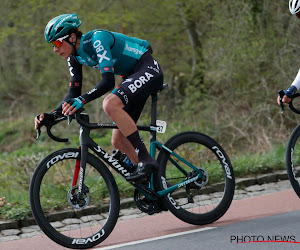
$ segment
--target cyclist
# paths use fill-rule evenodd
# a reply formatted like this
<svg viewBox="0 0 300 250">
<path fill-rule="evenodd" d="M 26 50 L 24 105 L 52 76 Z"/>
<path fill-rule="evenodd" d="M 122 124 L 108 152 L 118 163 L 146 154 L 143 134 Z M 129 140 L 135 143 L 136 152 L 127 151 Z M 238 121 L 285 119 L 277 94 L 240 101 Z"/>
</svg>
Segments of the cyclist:
<svg viewBox="0 0 300 250">
<path fill-rule="evenodd" d="M 285 94 L 283 98 L 282 97 L 282 102 L 287 104 L 288 103 L 291 101 L 291 98 L 288 98 L 300 89 L 300 69 L 297 74 L 296 77 L 289 88 L 285 90 L 284 91 Z M 291 14 L 296 15 L 300 20 L 300 1 L 298 0 L 290 0 L 289 3 L 289 9 L 291 13 Z M 280 98 L 278 95 L 277 102 L 280 106 Z"/>
<path fill-rule="evenodd" d="M 147 98 L 153 93 L 157 92 L 161 87 L 163 83 L 163 73 L 158 63 L 152 56 L 152 49 L 148 41 L 137 38 L 133 38 L 119 33 L 99 29 L 93 30 L 83 35 L 79 29 L 82 22 L 76 14 L 64 14 L 51 19 L 45 29 L 45 38 L 47 42 L 54 44 L 53 51 L 68 61 L 70 76 L 69 91 L 61 103 L 53 112 L 41 114 L 35 117 L 35 129 L 41 124 L 44 119 L 54 120 L 59 112 L 63 115 L 71 115 L 86 104 L 112 90 L 115 86 L 115 75 L 121 75 L 122 79 L 122 83 L 111 92 L 103 101 L 103 109 L 110 118 L 119 128 L 113 130 L 112 139 L 112 145 L 128 156 L 137 167 L 131 176 L 127 177 L 129 181 L 136 181 L 144 178 L 154 171 L 158 168 L 158 164 L 155 159 L 150 156 L 138 132 L 136 124 L 143 109 Z M 102 80 L 91 90 L 81 95 L 82 83 L 82 64 L 91 67 L 101 70 Z"/>
</svg>

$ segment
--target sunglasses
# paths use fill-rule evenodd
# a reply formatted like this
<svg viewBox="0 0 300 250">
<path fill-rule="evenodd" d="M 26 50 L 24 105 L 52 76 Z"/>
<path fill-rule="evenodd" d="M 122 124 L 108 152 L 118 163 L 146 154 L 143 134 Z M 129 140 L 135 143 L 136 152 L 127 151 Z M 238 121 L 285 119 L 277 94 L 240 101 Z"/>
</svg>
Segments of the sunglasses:
<svg viewBox="0 0 300 250">
<path fill-rule="evenodd" d="M 69 37 L 69 35 L 65 35 L 67 36 L 64 36 L 60 38 L 58 38 L 57 40 L 50 42 L 57 48 L 59 48 L 62 44 L 63 40 L 64 40 Z"/>
</svg>

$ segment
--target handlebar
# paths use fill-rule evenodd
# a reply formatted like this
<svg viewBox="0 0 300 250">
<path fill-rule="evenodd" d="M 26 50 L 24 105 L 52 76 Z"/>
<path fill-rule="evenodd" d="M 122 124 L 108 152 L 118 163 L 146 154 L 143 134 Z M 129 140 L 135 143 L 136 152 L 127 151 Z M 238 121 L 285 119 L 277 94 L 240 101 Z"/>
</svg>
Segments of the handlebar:
<svg viewBox="0 0 300 250">
<path fill-rule="evenodd" d="M 73 114 L 74 115 L 60 117 L 54 120 L 55 121 L 51 121 L 43 120 L 42 125 L 38 125 L 37 130 L 37 135 L 36 139 L 40 139 L 39 138 L 41 134 L 41 127 L 44 126 L 46 127 L 46 130 L 49 137 L 53 140 L 59 142 L 67 142 L 70 140 L 67 138 L 60 138 L 55 136 L 51 131 L 52 127 L 57 124 L 65 120 L 68 120 L 68 124 L 70 124 L 73 119 L 75 118 L 76 120 L 80 125 L 89 129 L 110 128 L 117 128 L 117 125 L 113 124 L 95 123 L 89 123 L 89 121 L 88 114 L 80 114 L 85 110 L 82 108 L 78 110 Z"/>
<path fill-rule="evenodd" d="M 85 110 L 82 108 L 78 109 L 73 115 L 60 117 L 56 119 L 53 121 L 43 121 L 41 126 L 39 125 L 37 129 L 37 135 L 36 139 L 38 139 L 41 133 L 40 127 L 44 125 L 45 127 L 46 125 L 47 130 L 46 130 L 49 137 L 55 141 L 60 142 L 66 142 L 70 141 L 66 138 L 59 138 L 53 135 L 51 131 L 52 127 L 60 122 L 68 119 L 68 123 L 69 125 L 74 118 L 76 119 L 76 120 L 81 126 L 91 130 L 94 129 L 106 128 L 111 129 L 116 129 L 118 128 L 116 124 L 108 123 L 110 124 L 104 123 L 89 123 L 89 118 L 88 114 L 84 113 L 81 113 Z M 148 131 L 155 130 L 156 126 L 137 126 L 138 129 L 144 131 Z"/>
<path fill-rule="evenodd" d="M 60 117 L 53 121 L 43 121 L 42 125 L 38 125 L 37 128 L 37 135 L 36 139 L 40 139 L 39 138 L 41 134 L 41 126 L 45 125 L 47 133 L 50 138 L 55 141 L 60 142 L 67 142 L 70 140 L 67 138 L 59 138 L 53 135 L 53 133 L 51 131 L 52 127 L 57 124 L 61 122 L 62 121 L 67 119 L 67 117 Z"/>
<path fill-rule="evenodd" d="M 300 110 L 294 107 L 293 102 L 294 98 L 299 97 L 300 95 L 300 93 L 296 93 L 289 97 L 290 99 L 291 97 L 291 101 L 289 103 L 289 108 L 294 112 L 298 114 L 300 114 Z M 280 98 L 281 110 L 282 115 L 284 111 L 284 105 L 282 100 L 284 95 L 285 95 L 284 91 L 282 90 L 278 91 L 278 93 Z"/>
<path fill-rule="evenodd" d="M 82 108 L 78 110 L 74 113 L 76 121 L 80 124 L 80 125 L 89 129 L 109 128 L 118 128 L 116 124 L 112 124 L 98 123 L 89 123 L 89 119 L 88 114 L 80 114 L 85 110 Z"/>
</svg>

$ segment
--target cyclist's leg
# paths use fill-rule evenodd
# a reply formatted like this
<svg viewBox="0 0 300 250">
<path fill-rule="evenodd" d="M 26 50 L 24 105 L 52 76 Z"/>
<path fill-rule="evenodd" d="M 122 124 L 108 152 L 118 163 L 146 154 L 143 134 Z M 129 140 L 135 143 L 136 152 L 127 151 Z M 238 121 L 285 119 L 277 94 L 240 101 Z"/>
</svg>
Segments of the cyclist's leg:
<svg viewBox="0 0 300 250">
<path fill-rule="evenodd" d="M 126 138 L 120 130 L 116 129 L 114 129 L 112 135 L 112 146 L 117 149 L 118 149 L 123 153 L 124 153 L 130 158 L 132 162 L 136 165 L 138 164 L 138 157 L 136 152 L 134 148 L 127 138 Z"/>
<path fill-rule="evenodd" d="M 149 154 L 146 148 L 139 135 L 136 125 L 134 121 L 127 112 L 123 109 L 124 105 L 121 100 L 117 95 L 110 94 L 108 97 L 106 97 L 103 103 L 105 111 L 110 118 L 115 122 L 118 127 L 120 131 L 138 152 L 138 158 L 139 162 L 145 162 L 146 164 L 151 165 L 151 168 L 155 168 L 156 162 Z M 154 170 L 149 167 L 146 171 L 143 175 L 148 174 Z M 129 149 L 129 153 L 126 148 L 125 152 L 130 154 L 134 153 Z"/>
<path fill-rule="evenodd" d="M 146 163 L 137 168 L 137 172 L 133 174 L 135 177 L 129 179 L 134 180 L 139 179 L 152 172 L 158 165 L 156 161 L 149 154 L 138 133 L 135 123 L 138 119 L 141 113 L 147 98 L 153 93 L 157 92 L 163 83 L 163 77 L 162 72 L 157 62 L 150 55 L 138 62 L 134 73 L 126 78 L 121 85 L 116 88 L 104 101 L 104 110 L 117 125 L 122 133 L 130 142 L 133 146 L 139 150 L 138 157 L 140 162 Z M 133 119 L 129 119 L 130 116 Z"/>
</svg>

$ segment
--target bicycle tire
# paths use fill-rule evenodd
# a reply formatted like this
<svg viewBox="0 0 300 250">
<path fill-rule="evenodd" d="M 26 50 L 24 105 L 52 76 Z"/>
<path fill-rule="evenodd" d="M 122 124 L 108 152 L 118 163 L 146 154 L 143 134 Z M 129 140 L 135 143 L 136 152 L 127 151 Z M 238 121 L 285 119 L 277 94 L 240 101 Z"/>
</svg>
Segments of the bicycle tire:
<svg viewBox="0 0 300 250">
<path fill-rule="evenodd" d="M 211 223 L 217 220 L 224 215 L 230 206 L 234 195 L 235 181 L 233 169 L 229 158 L 221 146 L 213 139 L 201 133 L 191 131 L 178 134 L 170 138 L 165 144 L 169 149 L 191 163 L 198 168 L 200 167 L 207 172 L 206 177 L 201 180 L 185 185 L 171 193 L 163 197 L 164 205 L 178 218 L 188 223 L 196 225 L 203 225 Z M 186 173 L 184 174 L 176 168 L 170 160 L 170 151 L 162 149 L 159 154 L 158 159 L 160 166 L 156 179 L 156 182 L 160 191 L 172 186 L 182 181 L 187 180 Z M 171 158 L 181 165 L 189 174 L 194 174 L 190 167 L 184 165 L 172 156 Z M 188 187 L 191 191 L 189 196 Z M 198 185 L 204 185 L 201 187 Z"/>
<path fill-rule="evenodd" d="M 300 123 L 293 131 L 288 141 L 286 152 L 286 168 L 289 180 L 294 190 L 300 199 L 300 185 L 298 179 L 300 178 L 300 174 L 295 167 L 295 164 L 298 164 L 300 161 L 300 157 L 299 159 L 300 153 L 300 141 L 298 141 L 300 134 Z"/>
<path fill-rule="evenodd" d="M 74 249 L 83 249 L 90 248 L 100 243 L 108 237 L 117 222 L 120 208 L 120 202 L 118 188 L 114 179 L 111 173 L 105 165 L 96 157 L 89 153 L 87 159 L 84 183 L 87 188 L 85 193 L 83 205 L 80 207 L 75 207 L 70 198 L 75 189 L 71 189 L 75 162 L 80 159 L 80 150 L 69 148 L 59 150 L 50 154 L 43 159 L 36 168 L 32 177 L 30 185 L 30 203 L 33 216 L 43 232 L 51 239 L 62 246 Z"/>
</svg>

